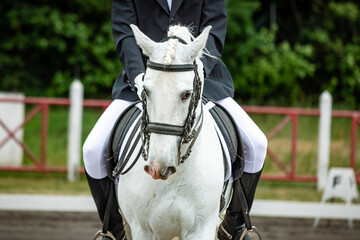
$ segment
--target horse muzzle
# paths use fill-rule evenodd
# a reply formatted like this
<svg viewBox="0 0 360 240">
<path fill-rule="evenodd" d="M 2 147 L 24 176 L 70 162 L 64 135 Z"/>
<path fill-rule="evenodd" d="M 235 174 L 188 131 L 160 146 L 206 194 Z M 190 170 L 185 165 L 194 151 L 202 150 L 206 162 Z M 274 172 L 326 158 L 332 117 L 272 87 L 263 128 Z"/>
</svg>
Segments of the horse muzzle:
<svg viewBox="0 0 360 240">
<path fill-rule="evenodd" d="M 153 179 L 156 180 L 160 179 L 163 180 L 167 180 L 169 176 L 175 173 L 176 171 L 176 167 L 174 166 L 168 166 L 155 161 L 151 164 L 147 165 L 146 164 L 144 168 L 145 172 L 152 176 Z"/>
</svg>

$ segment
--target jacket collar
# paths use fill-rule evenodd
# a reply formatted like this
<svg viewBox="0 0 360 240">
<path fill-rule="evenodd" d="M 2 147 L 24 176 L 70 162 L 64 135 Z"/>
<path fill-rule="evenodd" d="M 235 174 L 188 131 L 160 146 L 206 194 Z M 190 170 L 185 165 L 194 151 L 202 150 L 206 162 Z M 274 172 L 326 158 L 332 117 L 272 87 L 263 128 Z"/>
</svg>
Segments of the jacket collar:
<svg viewBox="0 0 360 240">
<path fill-rule="evenodd" d="M 167 0 L 156 0 L 161 7 L 162 7 L 164 11 L 172 17 L 172 15 L 173 17 L 181 5 L 183 1 L 184 0 L 173 0 L 172 2 L 172 6 L 171 13 L 168 6 Z"/>
<path fill-rule="evenodd" d="M 181 5 L 183 1 L 184 0 L 173 0 L 172 3 L 172 7 L 170 15 L 171 17 L 175 16 L 176 13 Z"/>
<path fill-rule="evenodd" d="M 163 9 L 167 14 L 171 14 L 170 13 L 168 5 L 167 0 L 156 0 Z"/>
</svg>

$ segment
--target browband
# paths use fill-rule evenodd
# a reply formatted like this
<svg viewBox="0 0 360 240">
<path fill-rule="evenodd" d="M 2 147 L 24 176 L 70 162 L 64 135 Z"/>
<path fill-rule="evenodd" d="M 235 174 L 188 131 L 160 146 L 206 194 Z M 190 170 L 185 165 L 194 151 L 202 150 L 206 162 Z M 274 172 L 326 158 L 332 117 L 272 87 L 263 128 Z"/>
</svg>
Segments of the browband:
<svg viewBox="0 0 360 240">
<path fill-rule="evenodd" d="M 195 62 L 195 60 L 193 64 L 178 64 L 180 65 L 175 64 L 167 65 L 158 63 L 148 60 L 147 63 L 147 67 L 148 67 L 154 70 L 172 72 L 177 72 L 192 71 L 197 69 L 197 66 Z M 170 36 L 172 37 L 167 37 L 162 40 L 161 42 L 164 42 L 170 39 L 177 39 L 180 43 L 187 44 L 182 38 L 175 36 Z"/>
<path fill-rule="evenodd" d="M 167 65 L 158 63 L 148 60 L 147 63 L 147 67 L 148 67 L 154 70 L 172 72 L 179 72 L 192 71 L 197 69 L 197 66 L 195 62 L 193 63 L 195 64 L 175 64 Z"/>
</svg>

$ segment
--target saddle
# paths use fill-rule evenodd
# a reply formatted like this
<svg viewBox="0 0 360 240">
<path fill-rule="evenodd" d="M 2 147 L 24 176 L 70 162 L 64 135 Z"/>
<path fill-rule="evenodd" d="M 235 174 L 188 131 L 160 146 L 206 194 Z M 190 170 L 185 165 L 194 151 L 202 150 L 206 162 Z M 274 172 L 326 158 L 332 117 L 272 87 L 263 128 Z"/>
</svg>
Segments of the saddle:
<svg viewBox="0 0 360 240">
<path fill-rule="evenodd" d="M 119 117 L 113 127 L 106 149 L 106 167 L 109 178 L 113 180 L 120 174 L 126 173 L 135 163 L 132 163 L 125 171 L 125 167 L 134 151 L 134 149 L 137 144 L 132 144 L 140 140 L 140 127 L 141 121 L 140 116 L 141 112 L 140 108 L 136 106 L 140 102 L 136 102 L 129 106 Z M 240 134 L 236 126 L 234 121 L 230 115 L 224 108 L 217 104 L 211 102 L 212 106 L 209 110 L 220 132 L 218 132 L 219 138 L 223 138 L 226 146 L 222 146 L 224 151 L 228 151 L 227 155 L 230 156 L 232 176 L 234 181 L 238 179 L 242 176 L 244 168 L 244 150 Z M 203 98 L 204 105 L 208 104 L 209 100 Z M 223 162 L 227 161 L 225 158 Z"/>
<path fill-rule="evenodd" d="M 118 118 L 114 125 L 109 138 L 107 145 L 105 154 L 107 175 L 111 180 L 115 181 L 115 177 L 113 173 L 123 169 L 131 156 L 125 156 L 125 154 L 129 149 L 131 147 L 131 143 L 135 136 L 137 130 L 139 130 L 140 124 L 140 117 L 141 111 L 136 105 L 141 101 L 137 101 L 126 108 Z M 140 137 L 140 132 L 135 140 L 135 141 L 139 141 Z M 120 151 L 123 145 L 123 151 L 120 157 Z M 133 147 L 137 146 L 133 143 Z M 132 132 L 129 132 L 131 129 L 132 128 Z"/>
<path fill-rule="evenodd" d="M 219 138 L 223 138 L 226 145 L 222 144 L 223 151 L 227 151 L 229 155 L 231 163 L 231 169 L 232 177 L 234 181 L 238 179 L 242 176 L 244 169 L 244 151 L 241 136 L 236 125 L 234 120 L 231 115 L 227 111 L 227 110 L 220 105 L 215 103 L 211 102 L 205 98 L 203 98 L 203 104 L 206 105 L 210 102 L 212 106 L 209 111 L 213 118 L 219 130 L 218 134 Z"/>
</svg>

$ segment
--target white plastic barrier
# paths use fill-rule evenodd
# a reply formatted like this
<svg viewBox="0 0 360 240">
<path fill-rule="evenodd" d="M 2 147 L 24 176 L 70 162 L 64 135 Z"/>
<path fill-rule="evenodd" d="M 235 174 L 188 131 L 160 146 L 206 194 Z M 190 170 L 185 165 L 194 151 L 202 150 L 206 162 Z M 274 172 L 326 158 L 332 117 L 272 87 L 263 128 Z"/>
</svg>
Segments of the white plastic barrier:
<svg viewBox="0 0 360 240">
<path fill-rule="evenodd" d="M 325 202 L 330 199 L 341 199 L 345 202 L 344 206 L 347 208 L 351 207 L 352 200 L 359 200 L 359 195 L 358 193 L 354 171 L 352 168 L 342 168 L 334 167 L 330 169 L 328 177 L 326 183 L 325 189 L 322 196 L 321 204 L 326 205 L 332 205 Z M 353 227 L 352 216 L 348 216 L 348 223 L 349 227 Z M 314 226 L 316 228 L 320 220 L 320 216 L 315 219 Z"/>
</svg>

